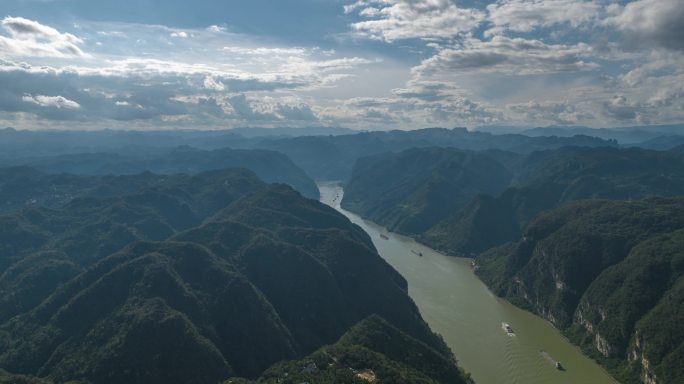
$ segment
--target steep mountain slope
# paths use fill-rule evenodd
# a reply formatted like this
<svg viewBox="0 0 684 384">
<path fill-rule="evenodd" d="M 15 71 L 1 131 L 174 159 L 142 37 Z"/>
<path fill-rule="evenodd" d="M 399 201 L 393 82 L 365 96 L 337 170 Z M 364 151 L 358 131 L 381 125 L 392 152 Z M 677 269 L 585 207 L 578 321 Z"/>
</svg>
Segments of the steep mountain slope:
<svg viewBox="0 0 684 384">
<path fill-rule="evenodd" d="M 263 188 L 263 184 L 251 172 L 244 170 L 223 170 L 188 176 L 184 175 L 162 176 L 147 174 L 123 179 L 132 181 L 129 188 L 109 189 L 107 181 L 99 188 L 94 185 L 94 190 L 106 189 L 111 196 L 98 198 L 93 197 L 77 198 L 60 207 L 52 209 L 35 206 L 13 213 L 0 216 L 0 321 L 4 321 L 17 314 L 32 308 L 45 298 L 59 285 L 69 280 L 97 261 L 135 241 L 142 240 L 158 241 L 164 240 L 178 232 L 200 224 L 205 219 L 247 193 Z M 116 191 L 133 189 L 137 185 L 144 185 L 140 190 L 116 196 Z M 89 182 L 96 183 L 98 179 L 94 178 Z"/>
<path fill-rule="evenodd" d="M 347 185 L 343 202 L 344 207 L 396 230 L 416 236 L 420 241 L 450 254 L 465 255 L 476 254 L 494 246 L 517 239 L 528 222 L 539 213 L 567 202 L 583 199 L 604 198 L 626 200 L 654 196 L 672 196 L 684 194 L 684 163 L 675 151 L 663 152 L 638 149 L 594 148 L 569 147 L 556 150 L 536 152 L 523 156 L 493 151 L 471 154 L 471 158 L 483 159 L 477 163 L 464 158 L 453 158 L 454 165 L 450 167 L 434 166 L 443 162 L 440 150 L 426 148 L 361 159 Z M 403 226 L 395 224 L 411 220 L 425 210 L 425 200 L 434 201 L 432 213 L 420 216 L 420 226 Z M 420 167 L 395 161 L 402 157 L 414 159 Z M 468 167 L 475 177 L 464 177 L 463 169 Z"/>
<path fill-rule="evenodd" d="M 41 206 L 47 208 L 58 208 L 78 197 L 112 197 L 130 194 L 145 187 L 160 183 L 164 180 L 165 176 L 153 175 L 148 172 L 136 175 L 122 176 L 102 176 L 98 177 L 67 174 L 48 174 L 26 166 L 18 166 L 16 167 L 0 168 L 0 212 L 9 212 L 23 209 L 32 206 Z"/>
<path fill-rule="evenodd" d="M 558 150 L 533 153 L 511 165 L 516 176 L 511 187 L 494 199 L 485 197 L 474 200 L 466 211 L 458 213 L 424 234 L 423 240 L 451 253 L 466 252 L 480 252 L 494 246 L 516 239 L 529 221 L 539 213 L 571 201 L 600 198 L 624 200 L 637 199 L 652 196 L 674 196 L 684 194 L 684 162 L 671 153 L 638 149 L 584 148 L 566 148 Z M 463 240 L 448 235 L 453 232 L 452 228 L 465 228 L 459 233 Z"/>
<path fill-rule="evenodd" d="M 473 383 L 457 367 L 440 353 L 402 332 L 378 316 L 373 315 L 354 326 L 335 344 L 321 349 L 301 360 L 279 364 L 268 369 L 259 379 L 254 381 L 232 381 L 237 384 L 256 383 L 276 383 L 291 384 L 309 382 L 325 384 L 344 383 L 364 384 L 374 379 L 378 382 L 399 384 L 410 383 L 436 384 L 441 383 Z"/>
<path fill-rule="evenodd" d="M 377 254 L 367 234 L 331 208 L 308 199 L 285 185 L 265 185 L 248 171 L 217 171 L 191 176 L 168 176 L 127 196 L 77 199 L 56 210 L 34 207 L 0 217 L 14 225 L 3 225 L 2 263 L 3 317 L 0 321 L 0 367 L 15 375 L 2 374 L 10 380 L 43 379 L 50 382 L 205 383 L 218 382 L 234 376 L 256 377 L 277 361 L 302 358 L 327 344 L 333 344 L 355 324 L 375 314 L 385 319 L 372 322 L 389 338 L 348 347 L 344 364 L 376 367 L 379 375 L 391 374 L 408 375 L 405 382 L 422 382 L 422 378 L 452 377 L 464 381 L 446 345 L 430 331 L 407 293 L 406 281 Z M 395 335 L 400 337 L 411 361 L 390 354 Z M 425 373 L 426 364 L 432 364 L 436 373 Z"/>
<path fill-rule="evenodd" d="M 512 176 L 502 165 L 484 155 L 447 148 L 426 148 L 403 151 L 397 154 L 388 153 L 360 159 L 355 166 L 352 177 L 345 188 L 343 207 L 386 226 L 393 231 L 413 234 L 422 232 L 443 219 L 451 212 L 461 210 L 477 193 L 498 194 L 508 186 Z"/>
<path fill-rule="evenodd" d="M 665 199 L 661 198 L 627 202 L 600 200 L 575 202 L 539 215 L 526 229 L 520 241 L 489 250 L 477 258 L 479 276 L 498 294 L 547 318 L 560 328 L 566 330 L 572 341 L 584 346 L 589 353 L 603 361 L 622 382 L 636 382 L 645 375 L 659 383 L 676 383 L 684 379 L 680 356 L 684 341 L 681 324 L 684 264 L 684 198 Z"/>
</svg>

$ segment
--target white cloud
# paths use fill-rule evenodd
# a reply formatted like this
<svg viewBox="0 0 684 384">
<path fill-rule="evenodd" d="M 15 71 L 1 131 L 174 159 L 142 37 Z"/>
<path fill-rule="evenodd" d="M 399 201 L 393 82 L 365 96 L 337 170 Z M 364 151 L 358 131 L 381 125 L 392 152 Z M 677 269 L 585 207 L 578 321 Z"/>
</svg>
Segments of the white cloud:
<svg viewBox="0 0 684 384">
<path fill-rule="evenodd" d="M 603 6 L 592 0 L 501 0 L 487 6 L 488 20 L 494 27 L 485 33 L 489 35 L 500 33 L 505 31 L 530 32 L 538 28 L 544 28 L 562 24 L 566 24 L 574 28 L 599 18 Z"/>
<path fill-rule="evenodd" d="M 682 56 L 681 0 L 638 0 L 622 4 L 611 0 L 499 0 L 495 1 L 413 0 L 350 0 L 344 10 L 353 21 L 338 40 L 325 40 L 326 47 L 308 46 L 298 39 L 296 45 L 281 44 L 288 36 L 272 39 L 229 32 L 225 26 L 177 29 L 159 25 L 78 21 L 76 36 L 28 19 L 8 17 L 0 20 L 0 125 L 24 127 L 32 125 L 134 127 L 206 127 L 328 124 L 364 128 L 476 125 L 497 123 L 619 125 L 641 122 L 681 122 L 684 115 L 684 63 Z"/>
<path fill-rule="evenodd" d="M 524 103 L 514 103 L 506 105 L 506 108 L 512 111 L 516 114 L 515 119 L 530 124 L 536 123 L 542 125 L 547 125 L 549 124 L 558 125 L 579 124 L 594 120 L 596 116 L 588 110 L 585 103 L 576 100 L 572 102 L 568 100 L 556 101 L 541 101 L 531 100 Z"/>
<path fill-rule="evenodd" d="M 358 33 L 369 38 L 391 42 L 396 40 L 420 38 L 451 38 L 474 29 L 484 20 L 485 15 L 482 11 L 472 8 L 462 8 L 449 0 L 377 0 L 373 1 L 359 1 L 344 8 L 347 13 L 360 9 L 359 15 L 370 20 L 355 22 L 350 26 Z"/>
<path fill-rule="evenodd" d="M 227 31 L 227 29 L 225 27 L 217 25 L 212 25 L 207 28 L 207 31 L 214 33 L 222 33 Z"/>
<path fill-rule="evenodd" d="M 641 111 L 639 105 L 623 95 L 619 94 L 613 96 L 612 99 L 606 100 L 602 103 L 604 113 L 610 118 L 618 121 L 639 122 L 645 122 L 645 117 Z"/>
<path fill-rule="evenodd" d="M 648 47 L 653 44 L 669 49 L 680 51 L 684 51 L 684 3 L 680 0 L 639 0 L 628 3 L 624 7 L 614 4 L 608 8 L 613 15 L 604 21 L 605 25 L 614 27 L 626 34 L 625 42 L 629 45 L 644 46 Z"/>
<path fill-rule="evenodd" d="M 592 49 L 588 44 L 580 43 L 575 45 L 547 44 L 539 40 L 494 36 L 490 41 L 482 41 L 474 38 L 465 40 L 461 46 L 451 47 L 442 49 L 432 57 L 425 60 L 413 70 L 418 76 L 428 76 L 470 73 L 496 72 L 510 74 L 527 75 L 545 73 L 585 71 L 599 67 L 591 61 L 594 54 Z"/>
<path fill-rule="evenodd" d="M 174 38 L 178 38 L 185 39 L 190 37 L 192 36 L 188 33 L 184 31 L 175 31 L 177 32 L 172 32 L 170 36 Z"/>
<path fill-rule="evenodd" d="M 0 36 L 0 53 L 13 56 L 24 56 L 28 57 L 32 56 L 45 57 L 81 57 L 88 56 L 77 46 L 83 43 L 83 40 L 70 33 L 62 33 L 53 28 L 25 18 L 7 16 L 0 23 L 9 36 Z"/>
<path fill-rule="evenodd" d="M 306 56 L 313 53 L 306 49 L 299 47 L 288 48 L 278 47 L 256 47 L 226 46 L 221 49 L 230 54 L 249 56 L 275 56 L 279 57 L 298 56 Z"/>
<path fill-rule="evenodd" d="M 502 115 L 488 103 L 474 100 L 466 91 L 452 84 L 440 82 L 419 82 L 411 81 L 406 87 L 394 89 L 390 97 L 358 97 L 337 101 L 331 106 L 317 109 L 319 118 L 323 121 L 330 124 L 343 124 L 350 127 L 366 129 L 382 127 L 398 129 L 402 129 L 430 126 L 464 126 L 473 127 L 478 125 L 495 123 L 502 120 Z"/>
<path fill-rule="evenodd" d="M 61 109 L 63 108 L 68 109 L 80 109 L 81 105 L 74 101 L 61 96 L 29 95 L 24 95 L 21 99 L 25 102 L 35 104 L 44 107 L 51 107 Z"/>
<path fill-rule="evenodd" d="M 225 86 L 222 82 L 211 76 L 206 76 L 203 83 L 205 89 L 219 91 L 223 91 L 225 90 Z"/>
</svg>

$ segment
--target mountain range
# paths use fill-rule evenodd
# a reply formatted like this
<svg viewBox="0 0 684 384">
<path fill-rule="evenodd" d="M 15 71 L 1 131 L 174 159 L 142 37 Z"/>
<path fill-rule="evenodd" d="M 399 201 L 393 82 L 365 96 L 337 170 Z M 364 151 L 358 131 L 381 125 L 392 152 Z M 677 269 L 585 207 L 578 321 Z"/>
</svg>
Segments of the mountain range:
<svg viewBox="0 0 684 384">
<path fill-rule="evenodd" d="M 391 230 L 417 237 L 420 241 L 447 253 L 457 255 L 471 255 L 518 238 L 529 221 L 542 211 L 576 200 L 598 198 L 625 200 L 654 196 L 672 196 L 684 194 L 684 163 L 680 154 L 675 150 L 663 152 L 638 149 L 567 147 L 555 150 L 537 151 L 526 155 L 500 151 L 468 152 L 431 148 L 413 149 L 396 154 L 388 153 L 359 160 L 346 186 L 342 206 L 386 226 Z M 410 224 L 419 219 L 420 225 Z"/>
<path fill-rule="evenodd" d="M 93 188 L 72 188 L 85 194 L 47 208 L 37 204 L 0 215 L 0 298 L 0 355 L 1 379 L 10 382 L 62 382 L 193 383 L 217 382 L 240 376 L 260 380 L 270 366 L 284 360 L 300 360 L 330 344 L 311 358 L 335 358 L 337 374 L 362 367 L 373 369 L 374 375 L 405 378 L 405 382 L 442 382 L 445 377 L 457 383 L 469 380 L 456 367 L 453 356 L 440 337 L 431 332 L 407 293 L 406 281 L 380 258 L 367 235 L 335 210 L 305 197 L 286 185 L 264 183 L 247 170 L 221 170 L 189 175 L 164 175 L 146 174 L 84 181 L 85 176 L 70 178 Z M 399 356 L 390 343 L 403 343 Z M 108 196 L 97 195 L 99 181 Z M 128 177 L 136 179 L 134 184 L 123 183 Z M 127 184 L 118 190 L 111 185 Z"/>
</svg>

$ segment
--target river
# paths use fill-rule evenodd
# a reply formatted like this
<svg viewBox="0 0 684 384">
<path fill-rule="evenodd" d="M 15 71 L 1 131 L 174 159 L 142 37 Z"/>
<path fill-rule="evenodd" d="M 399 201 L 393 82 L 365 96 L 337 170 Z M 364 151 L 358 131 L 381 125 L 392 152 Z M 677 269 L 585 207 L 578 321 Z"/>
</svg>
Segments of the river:
<svg viewBox="0 0 684 384">
<path fill-rule="evenodd" d="M 380 255 L 408 280 L 409 294 L 418 306 L 423 317 L 434 331 L 441 334 L 458 359 L 461 366 L 470 373 L 478 384 L 609 384 L 616 383 L 599 365 L 585 356 L 548 322 L 537 316 L 520 309 L 493 295 L 471 270 L 469 259 L 450 257 L 417 243 L 410 238 L 389 232 L 381 227 L 339 207 L 344 190 L 336 183 L 319 183 L 322 202 L 335 208 L 365 230 L 371 237 Z M 541 352 L 543 350 L 554 359 L 561 362 L 565 370 L 557 370 Z M 517 336 L 509 336 L 501 327 L 502 322 L 508 322 Z"/>
</svg>

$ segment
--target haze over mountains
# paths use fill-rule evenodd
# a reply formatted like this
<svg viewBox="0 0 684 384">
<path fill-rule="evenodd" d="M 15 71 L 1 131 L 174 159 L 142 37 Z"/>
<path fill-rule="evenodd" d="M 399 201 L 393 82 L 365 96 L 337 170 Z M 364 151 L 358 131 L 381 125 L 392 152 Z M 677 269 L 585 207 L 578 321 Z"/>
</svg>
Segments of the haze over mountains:
<svg viewBox="0 0 684 384">
<path fill-rule="evenodd" d="M 632 126 L 624 127 L 602 128 L 594 128 L 578 126 L 553 126 L 529 128 L 523 127 L 518 127 L 500 128 L 495 126 L 478 128 L 478 130 L 486 131 L 494 133 L 500 133 L 504 130 L 510 133 L 518 133 L 530 136 L 550 136 L 569 137 L 577 135 L 584 135 L 597 137 L 609 140 L 614 140 L 623 145 L 630 145 L 643 146 L 650 141 L 655 139 L 669 137 L 681 136 L 684 126 L 680 124 L 672 125 Z"/>
<path fill-rule="evenodd" d="M 586 136 L 579 136 L 567 138 L 549 137 L 531 137 L 523 135 L 495 135 L 479 132 L 471 132 L 464 129 L 439 129 L 435 128 L 412 131 L 366 132 L 342 135 L 285 137 L 269 136 L 244 137 L 227 131 L 171 131 L 152 133 L 129 131 L 106 131 L 92 132 L 46 131 L 30 132 L 7 129 L 0 132 L 0 148 L 7 164 L 32 164 L 26 154 L 46 156 L 93 152 L 136 154 L 148 154 L 151 148 L 155 152 L 184 145 L 206 150 L 221 149 L 227 147 L 238 149 L 264 149 L 281 152 L 288 156 L 313 179 L 342 180 L 347 178 L 357 158 L 383 152 L 401 150 L 415 147 L 444 146 L 474 150 L 497 149 L 526 153 L 531 151 L 573 145 L 599 146 L 616 145 L 604 140 Z"/>
<path fill-rule="evenodd" d="M 144 0 L 1 0 L 0 5 L 0 128 L 0 183 L 0 384 L 177 384 L 448 384 L 555 383 L 682 384 L 684 375 L 684 0 Z"/>
<path fill-rule="evenodd" d="M 368 236 L 335 211 L 318 203 L 316 180 L 341 180 L 346 187 L 342 207 L 447 253 L 475 257 L 480 277 L 498 294 L 549 319 L 624 382 L 656 377 L 659 384 L 680 380 L 678 324 L 680 271 L 676 241 L 683 213 L 677 196 L 684 195 L 684 147 L 662 150 L 638 148 L 607 137 L 480 133 L 457 129 L 426 129 L 415 131 L 371 132 L 289 136 L 294 130 L 245 136 L 229 132 L 59 132 L 2 131 L 4 151 L 0 170 L 1 222 L 0 277 L 0 366 L 4 380 L 112 382 L 214 382 L 227 379 L 267 383 L 300 380 L 361 382 L 356 373 L 370 370 L 382 383 L 467 382 L 446 345 L 428 328 L 407 293 L 406 281 L 378 256 Z M 656 328 L 665 318 L 668 326 Z"/>
<path fill-rule="evenodd" d="M 651 196 L 672 196 L 684 193 L 683 163 L 677 151 L 665 152 L 635 149 L 566 147 L 558 150 L 541 151 L 526 155 L 503 152 L 489 152 L 477 153 L 433 148 L 408 150 L 397 154 L 385 154 L 359 160 L 348 183 L 343 206 L 399 232 L 417 236 L 427 243 L 448 253 L 465 255 L 480 252 L 490 247 L 516 239 L 529 220 L 538 213 L 570 201 L 590 198 L 635 199 Z"/>
<path fill-rule="evenodd" d="M 200 150 L 186 146 L 179 147 L 159 148 L 140 147 L 136 149 L 118 149 L 124 152 L 109 152 L 79 153 L 30 157 L 7 160 L 0 165 L 19 167 L 23 166 L 51 174 L 65 173 L 85 175 L 127 175 L 145 172 L 153 172 L 162 174 L 185 173 L 191 174 L 205 171 L 229 168 L 247 168 L 253 171 L 264 181 L 287 183 L 308 197 L 318 198 L 318 190 L 314 182 L 286 156 L 277 152 L 262 150 L 219 149 L 215 150 Z"/>
</svg>

